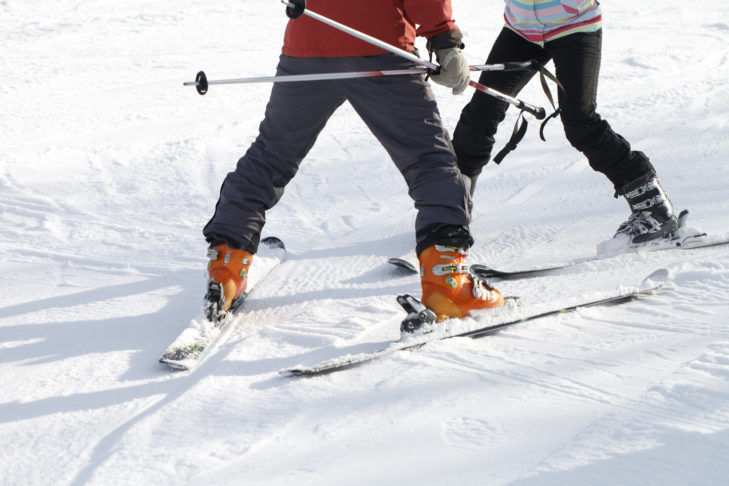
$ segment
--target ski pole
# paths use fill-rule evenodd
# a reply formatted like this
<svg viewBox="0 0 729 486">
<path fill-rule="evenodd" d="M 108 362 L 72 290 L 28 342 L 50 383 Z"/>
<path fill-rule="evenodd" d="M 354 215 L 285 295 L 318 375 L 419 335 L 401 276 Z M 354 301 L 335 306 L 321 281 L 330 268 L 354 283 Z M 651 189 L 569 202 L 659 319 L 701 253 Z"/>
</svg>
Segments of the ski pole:
<svg viewBox="0 0 729 486">
<path fill-rule="evenodd" d="M 411 53 L 328 18 L 306 8 L 306 0 L 280 0 L 282 4 L 287 6 L 286 12 L 290 19 L 297 19 L 303 14 L 382 49 L 418 64 L 426 67 L 436 73 L 440 67 L 436 64 L 422 59 Z M 539 120 L 545 119 L 546 115 L 544 108 L 534 106 L 474 81 L 470 80 L 469 85 L 477 90 L 508 103 L 535 116 Z"/>
<path fill-rule="evenodd" d="M 206 74 L 201 70 L 197 75 L 195 81 L 184 82 L 183 86 L 195 86 L 199 94 L 203 95 L 207 93 L 208 86 L 213 85 L 239 84 L 262 83 L 270 82 L 275 83 L 349 79 L 371 77 L 378 77 L 404 75 L 419 75 L 431 72 L 426 66 L 394 70 L 379 70 L 344 72 L 318 73 L 295 75 L 289 75 L 254 77 L 214 80 L 208 80 Z M 532 62 L 513 62 L 500 64 L 484 65 L 475 65 L 469 66 L 471 71 L 506 71 L 530 69 Z"/>
<path fill-rule="evenodd" d="M 377 77 L 404 75 L 426 74 L 429 71 L 424 67 L 416 67 L 407 69 L 393 70 L 380 70 L 305 74 L 256 77 L 215 80 L 208 80 L 204 72 L 200 71 L 196 77 L 196 81 L 192 82 L 184 82 L 183 85 L 188 86 L 196 86 L 198 93 L 204 95 L 207 91 L 209 85 L 241 84 L 273 82 L 274 83 L 316 81 Z"/>
</svg>

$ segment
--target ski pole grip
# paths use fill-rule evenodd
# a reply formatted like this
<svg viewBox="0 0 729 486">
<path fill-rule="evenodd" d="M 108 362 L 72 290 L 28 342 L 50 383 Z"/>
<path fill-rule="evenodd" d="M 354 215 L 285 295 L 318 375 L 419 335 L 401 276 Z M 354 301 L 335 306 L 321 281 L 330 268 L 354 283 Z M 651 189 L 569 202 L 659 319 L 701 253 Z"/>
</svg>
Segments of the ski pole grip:
<svg viewBox="0 0 729 486">
<path fill-rule="evenodd" d="M 291 19 L 296 19 L 300 17 L 304 12 L 306 8 L 306 0 L 282 0 L 283 4 L 287 5 L 286 12 L 287 16 Z"/>
<path fill-rule="evenodd" d="M 533 68 L 533 61 L 527 61 L 523 62 L 503 62 L 504 67 L 504 71 L 512 71 L 527 70 Z"/>
</svg>

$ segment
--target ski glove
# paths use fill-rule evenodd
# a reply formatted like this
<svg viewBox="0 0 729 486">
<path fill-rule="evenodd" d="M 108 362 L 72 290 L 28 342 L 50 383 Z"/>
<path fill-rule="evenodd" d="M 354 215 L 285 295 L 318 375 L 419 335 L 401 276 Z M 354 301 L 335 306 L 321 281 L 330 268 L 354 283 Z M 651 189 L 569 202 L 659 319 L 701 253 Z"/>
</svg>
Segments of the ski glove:
<svg viewBox="0 0 729 486">
<path fill-rule="evenodd" d="M 440 65 L 440 69 L 438 73 L 430 76 L 433 81 L 441 85 L 451 88 L 454 95 L 460 94 L 464 92 L 470 81 L 470 68 L 460 48 L 456 46 L 447 48 L 437 49 L 433 50 Z"/>
</svg>

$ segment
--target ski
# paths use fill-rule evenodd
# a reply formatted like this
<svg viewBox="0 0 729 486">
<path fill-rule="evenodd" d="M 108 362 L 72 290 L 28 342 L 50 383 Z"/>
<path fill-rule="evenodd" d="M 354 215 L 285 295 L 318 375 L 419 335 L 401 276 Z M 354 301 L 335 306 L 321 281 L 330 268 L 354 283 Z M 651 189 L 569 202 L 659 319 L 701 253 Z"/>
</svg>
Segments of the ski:
<svg viewBox="0 0 729 486">
<path fill-rule="evenodd" d="M 524 278 L 551 271 L 570 267 L 582 262 L 575 261 L 558 264 L 548 265 L 526 269 L 503 271 L 481 264 L 471 264 L 468 271 L 481 279 L 496 278 L 504 280 Z M 388 259 L 388 263 L 396 267 L 399 271 L 411 275 L 419 274 L 416 264 L 406 259 L 393 257 Z"/>
<path fill-rule="evenodd" d="M 285 255 L 285 247 L 282 241 L 275 237 L 267 237 L 261 241 L 260 247 L 253 260 L 248 276 L 247 290 L 235 304 L 235 307 L 219 320 L 211 321 L 202 313 L 188 325 L 159 358 L 159 362 L 175 370 L 190 370 L 196 367 L 202 360 L 206 352 L 221 339 L 225 330 L 229 328 L 237 318 L 236 312 L 240 307 L 260 285 L 264 280 L 281 262 Z"/>
<path fill-rule="evenodd" d="M 669 279 L 669 272 L 665 269 L 659 269 L 647 276 L 638 287 L 630 289 L 620 289 L 610 295 L 586 299 L 574 304 L 551 307 L 528 314 L 521 313 L 518 305 L 502 308 L 500 314 L 491 316 L 488 324 L 474 328 L 462 328 L 463 321 L 452 319 L 435 325 L 436 330 L 423 335 L 408 335 L 399 341 L 395 341 L 373 351 L 344 355 L 311 365 L 293 367 L 279 372 L 284 376 L 313 376 L 348 369 L 400 351 L 416 349 L 428 343 L 458 337 L 481 338 L 514 325 L 594 306 L 622 304 L 658 291 Z M 415 320 L 425 321 L 432 318 L 417 300 L 410 296 L 401 296 L 397 299 L 409 313 L 404 323 Z"/>
<path fill-rule="evenodd" d="M 496 278 L 504 280 L 527 278 L 551 271 L 572 267 L 580 264 L 604 260 L 616 255 L 601 256 L 590 257 L 562 263 L 552 264 L 532 268 L 512 270 L 498 270 L 482 264 L 471 265 L 469 269 L 475 276 L 482 278 Z M 652 244 L 646 244 L 640 247 L 631 248 L 631 250 L 645 251 L 686 250 L 691 250 L 725 245 L 729 245 L 729 237 L 724 236 L 712 237 L 702 233 L 696 233 L 683 236 L 669 241 Z"/>
<path fill-rule="evenodd" d="M 680 231 L 678 236 L 671 240 L 648 243 L 635 247 L 626 248 L 627 250 L 646 251 L 660 251 L 676 249 L 683 250 L 690 250 L 725 245 L 729 244 L 729 236 L 709 236 L 705 233 L 685 228 L 688 211 L 684 210 L 679 217 L 679 225 Z M 616 255 L 601 256 L 601 255 L 564 262 L 553 263 L 527 268 L 507 269 L 500 269 L 482 264 L 471 264 L 468 270 L 478 277 L 484 279 L 495 278 L 503 280 L 508 280 L 534 277 L 547 272 L 568 268 L 581 264 L 606 259 Z M 404 258 L 389 258 L 388 263 L 396 267 L 398 272 L 415 275 L 419 273 L 416 263 Z"/>
</svg>

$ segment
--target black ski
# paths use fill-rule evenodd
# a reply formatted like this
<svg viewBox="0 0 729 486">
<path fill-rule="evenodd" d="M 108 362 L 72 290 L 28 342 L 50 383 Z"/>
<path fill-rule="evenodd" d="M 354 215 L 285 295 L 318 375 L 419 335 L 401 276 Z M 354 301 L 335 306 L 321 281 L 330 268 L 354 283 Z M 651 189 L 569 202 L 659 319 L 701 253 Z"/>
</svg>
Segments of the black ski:
<svg viewBox="0 0 729 486">
<path fill-rule="evenodd" d="M 548 310 L 520 316 L 513 316 L 473 329 L 459 329 L 459 320 L 451 320 L 452 328 L 448 328 L 446 320 L 442 325 L 442 329 L 418 336 L 413 336 L 390 343 L 383 347 L 374 351 L 340 356 L 316 364 L 305 366 L 298 366 L 279 372 L 285 376 L 312 376 L 347 369 L 400 351 L 418 348 L 430 342 L 457 337 L 481 338 L 511 326 L 555 315 L 574 311 L 581 308 L 604 305 L 614 305 L 628 302 L 634 299 L 656 292 L 668 281 L 669 275 L 667 269 L 660 269 L 645 278 L 638 288 L 627 290 L 618 290 L 614 294 L 596 299 L 587 299 L 576 304 L 554 307 Z M 423 313 L 420 302 L 410 296 L 400 296 L 398 299 L 408 313 L 407 321 L 432 319 L 427 312 Z"/>
<path fill-rule="evenodd" d="M 190 370 L 197 366 L 206 353 L 221 337 L 234 320 L 236 312 L 240 307 L 260 285 L 263 280 L 278 266 L 285 256 L 285 247 L 282 241 L 274 236 L 262 239 L 259 251 L 254 258 L 249 274 L 248 289 L 235 304 L 235 308 L 219 319 L 210 320 L 203 315 L 193 319 L 190 323 L 160 357 L 159 362 L 165 364 L 172 369 L 179 370 Z"/>
<path fill-rule="evenodd" d="M 607 257 L 594 256 L 561 263 L 554 263 L 536 267 L 508 270 L 498 269 L 482 264 L 474 264 L 469 267 L 470 272 L 476 276 L 483 279 L 495 278 L 503 280 L 519 279 L 533 277 L 551 271 L 563 269 L 582 264 L 604 259 Z M 634 248 L 643 251 L 659 251 L 675 249 L 686 250 L 705 248 L 729 244 L 729 236 L 709 236 L 705 233 L 696 232 L 690 233 L 685 232 L 672 240 L 650 243 Z M 398 271 L 414 275 L 419 273 L 417 265 L 407 259 L 401 258 L 389 258 L 388 263 L 397 267 Z M 679 217 L 679 227 L 684 229 L 688 215 L 688 210 L 683 210 Z"/>
<path fill-rule="evenodd" d="M 479 278 L 497 278 L 503 280 L 526 278 L 538 275 L 550 271 L 568 268 L 579 264 L 597 261 L 605 259 L 605 257 L 596 256 L 558 264 L 544 265 L 546 266 L 526 269 L 503 271 L 481 264 L 475 264 L 470 266 L 470 271 Z M 710 237 L 703 233 L 686 236 L 667 242 L 663 245 L 647 246 L 640 248 L 645 251 L 684 250 L 691 250 L 725 245 L 729 245 L 729 237 Z"/>
<path fill-rule="evenodd" d="M 481 264 L 473 264 L 469 266 L 469 271 L 481 279 L 496 278 L 504 280 L 524 278 L 551 271 L 570 267 L 588 260 L 584 260 L 544 266 L 525 269 L 504 271 L 500 270 Z M 388 259 L 388 263 L 398 268 L 398 270 L 406 274 L 414 275 L 419 273 L 417 268 L 413 263 L 406 259 L 393 257 Z"/>
</svg>

